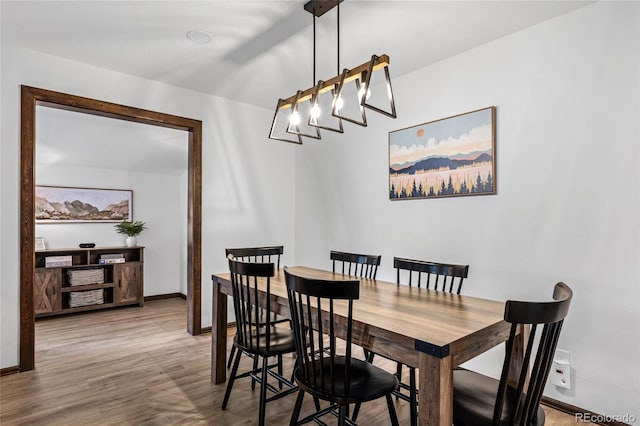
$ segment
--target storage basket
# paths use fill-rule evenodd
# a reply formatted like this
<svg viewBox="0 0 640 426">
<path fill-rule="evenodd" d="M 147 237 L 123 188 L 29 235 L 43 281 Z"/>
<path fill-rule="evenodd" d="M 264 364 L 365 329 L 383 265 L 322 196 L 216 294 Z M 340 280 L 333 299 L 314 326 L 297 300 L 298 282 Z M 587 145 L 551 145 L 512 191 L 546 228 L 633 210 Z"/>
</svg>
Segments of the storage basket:
<svg viewBox="0 0 640 426">
<path fill-rule="evenodd" d="M 69 307 L 71 308 L 92 305 L 100 304 L 104 304 L 104 289 L 97 289 L 93 290 L 74 292 L 69 292 Z"/>
<path fill-rule="evenodd" d="M 94 284 L 100 284 L 104 283 L 104 272 L 103 268 L 92 268 L 94 269 L 75 270 L 71 270 L 67 271 L 68 282 L 70 286 L 74 286 Z"/>
</svg>

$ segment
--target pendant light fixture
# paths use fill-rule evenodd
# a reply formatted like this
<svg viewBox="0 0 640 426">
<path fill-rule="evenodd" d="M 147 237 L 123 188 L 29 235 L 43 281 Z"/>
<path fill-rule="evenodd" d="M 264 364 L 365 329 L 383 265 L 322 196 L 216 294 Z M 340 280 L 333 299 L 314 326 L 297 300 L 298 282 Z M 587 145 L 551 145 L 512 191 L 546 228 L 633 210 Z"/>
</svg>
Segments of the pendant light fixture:
<svg viewBox="0 0 640 426">
<path fill-rule="evenodd" d="M 313 86 L 305 90 L 298 90 L 294 96 L 278 100 L 269 136 L 270 139 L 302 144 L 302 137 L 321 139 L 320 129 L 343 133 L 342 120 L 367 127 L 365 108 L 372 110 L 392 118 L 396 118 L 396 111 L 389 71 L 389 57 L 385 55 L 373 55 L 369 61 L 350 69 L 346 68 L 340 72 L 340 3 L 344 0 L 312 0 L 304 5 L 305 9 L 313 15 Z M 337 75 L 327 80 L 316 80 L 316 38 L 315 19 L 335 7 L 337 8 Z"/>
</svg>

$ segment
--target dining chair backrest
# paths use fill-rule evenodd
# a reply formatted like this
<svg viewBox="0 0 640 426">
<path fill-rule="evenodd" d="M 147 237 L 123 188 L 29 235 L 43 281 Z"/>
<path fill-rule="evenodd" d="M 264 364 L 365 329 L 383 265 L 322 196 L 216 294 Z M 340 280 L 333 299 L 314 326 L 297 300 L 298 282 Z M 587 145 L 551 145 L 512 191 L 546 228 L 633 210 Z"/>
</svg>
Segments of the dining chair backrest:
<svg viewBox="0 0 640 426">
<path fill-rule="evenodd" d="M 298 366 L 295 378 L 314 391 L 328 395 L 336 395 L 336 386 L 348 393 L 350 380 L 353 301 L 359 298 L 359 280 L 323 280 L 307 278 L 292 274 L 285 268 L 285 277 L 291 316 L 296 344 Z M 341 345 L 337 345 L 338 335 L 341 339 Z M 338 377 L 338 371 L 345 376 Z"/>
<path fill-rule="evenodd" d="M 275 268 L 273 263 L 254 263 L 238 261 L 228 258 L 231 277 L 233 300 L 236 323 L 236 338 L 239 345 L 244 349 L 255 353 L 269 351 L 271 343 L 270 335 L 272 331 L 270 315 L 262 315 L 263 310 L 270 312 L 270 291 L 271 279 L 274 275 Z M 265 306 L 260 306 L 260 300 L 258 288 L 259 284 L 266 286 L 266 295 L 264 299 Z"/>
<path fill-rule="evenodd" d="M 425 282 L 425 286 L 428 290 L 433 282 L 434 290 L 460 294 L 464 279 L 468 276 L 469 265 L 458 265 L 394 257 L 394 266 L 397 272 L 397 283 L 401 284 L 401 271 L 408 271 L 408 285 L 412 286 L 414 276 L 417 276 L 417 287 L 420 287 L 423 280 Z"/>
<path fill-rule="evenodd" d="M 332 261 L 332 269 L 335 274 L 336 270 L 336 263 L 341 261 L 341 273 L 364 278 L 375 279 L 377 274 L 378 267 L 381 262 L 381 255 L 370 255 L 336 251 L 331 250 L 330 253 L 330 258 Z"/>
<path fill-rule="evenodd" d="M 268 246 L 264 247 L 255 247 L 233 248 L 226 248 L 225 253 L 226 257 L 232 255 L 237 259 L 245 262 L 264 263 L 275 263 L 277 268 L 280 269 L 280 260 L 284 250 L 283 246 Z"/>
<path fill-rule="evenodd" d="M 515 407 L 511 412 L 511 418 L 508 424 L 528 424 L 536 415 L 539 406 L 543 391 L 553 360 L 554 354 L 563 323 L 569 309 L 573 294 L 571 289 L 563 282 L 555 284 L 552 302 L 506 301 L 504 320 L 512 324 L 506 347 L 506 353 L 494 408 L 493 424 L 499 424 L 503 415 L 503 406 L 507 397 L 514 398 L 509 405 Z M 521 325 L 527 325 L 531 327 L 524 351 L 524 357 L 521 372 L 517 384 L 508 384 L 509 371 L 512 367 L 512 354 L 517 333 Z M 526 376 L 530 370 L 530 377 Z M 507 392 L 508 386 L 512 389 Z"/>
</svg>

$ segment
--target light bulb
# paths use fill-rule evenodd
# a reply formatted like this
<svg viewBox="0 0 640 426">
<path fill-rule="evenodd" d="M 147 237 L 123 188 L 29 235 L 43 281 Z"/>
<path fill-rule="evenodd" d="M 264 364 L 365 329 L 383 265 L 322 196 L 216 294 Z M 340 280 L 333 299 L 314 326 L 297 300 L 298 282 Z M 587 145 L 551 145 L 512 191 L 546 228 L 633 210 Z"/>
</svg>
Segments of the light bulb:
<svg viewBox="0 0 640 426">
<path fill-rule="evenodd" d="M 317 119 L 321 114 L 321 109 L 317 103 L 316 103 L 311 107 L 310 111 L 310 115 L 313 119 Z"/>
<path fill-rule="evenodd" d="M 290 125 L 297 126 L 300 122 L 300 115 L 297 111 L 293 111 L 290 116 L 289 121 Z"/>
<path fill-rule="evenodd" d="M 341 95 L 335 100 L 335 109 L 339 111 L 344 105 L 344 101 Z"/>
<path fill-rule="evenodd" d="M 369 100 L 369 99 L 371 96 L 371 90 L 369 89 L 367 89 L 366 84 L 363 83 L 358 94 L 359 99 L 362 99 L 365 94 L 365 89 L 366 91 L 366 96 L 365 100 Z"/>
</svg>

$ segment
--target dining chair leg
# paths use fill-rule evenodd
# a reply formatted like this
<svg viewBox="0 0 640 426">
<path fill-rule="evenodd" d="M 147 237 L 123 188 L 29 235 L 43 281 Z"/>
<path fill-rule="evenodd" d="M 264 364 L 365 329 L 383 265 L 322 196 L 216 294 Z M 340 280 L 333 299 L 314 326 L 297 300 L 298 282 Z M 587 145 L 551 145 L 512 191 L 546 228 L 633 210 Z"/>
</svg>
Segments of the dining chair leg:
<svg viewBox="0 0 640 426">
<path fill-rule="evenodd" d="M 402 378 L 402 363 L 398 362 L 397 364 L 396 371 L 396 376 L 400 382 Z"/>
<path fill-rule="evenodd" d="M 417 426 L 418 422 L 417 423 L 418 413 L 418 406 L 416 392 L 417 392 L 416 383 L 416 371 L 414 367 L 409 367 L 410 379 L 410 407 L 411 413 L 410 411 L 411 426 Z"/>
<path fill-rule="evenodd" d="M 261 374 L 260 402 L 259 411 L 259 426 L 264 426 L 265 422 L 266 403 L 267 383 L 268 360 L 268 356 L 264 356 Z"/>
<path fill-rule="evenodd" d="M 257 355 L 253 355 L 253 367 L 252 367 L 254 371 L 258 368 L 258 361 L 259 363 L 258 357 Z M 251 387 L 252 391 L 255 389 L 256 381 L 253 377 L 252 380 Z"/>
<path fill-rule="evenodd" d="M 283 358 L 282 354 L 278 355 L 277 354 L 277 359 L 278 363 L 277 367 L 278 375 L 282 377 L 283 377 Z M 278 381 L 279 389 L 281 389 L 283 388 L 283 384 L 279 379 Z"/>
<path fill-rule="evenodd" d="M 373 358 L 374 360 L 375 353 L 371 351 L 368 351 L 368 353 L 366 357 L 366 361 L 370 363 L 373 363 Z"/>
<path fill-rule="evenodd" d="M 294 426 L 297 425 L 298 420 L 302 405 L 305 394 L 304 390 L 299 389 L 296 401 L 292 415 L 290 421 L 290 426 Z M 316 399 L 318 398 L 313 398 Z"/>
<path fill-rule="evenodd" d="M 242 353 L 242 350 L 237 350 L 236 352 L 232 370 L 230 374 L 225 393 L 222 405 L 222 410 L 225 410 L 229 399 L 232 388 L 234 383 Z"/>
<path fill-rule="evenodd" d="M 361 404 L 360 402 L 359 402 L 355 404 L 352 417 L 351 416 L 351 421 L 356 422 L 359 412 Z"/>
<path fill-rule="evenodd" d="M 231 350 L 227 364 L 227 369 L 231 368 L 233 361 L 236 349 L 236 347 L 234 346 L 232 346 Z"/>
<path fill-rule="evenodd" d="M 392 426 L 399 426 L 399 423 L 395 409 L 395 407 L 392 399 L 390 395 L 387 395 L 386 397 L 390 418 L 390 419 Z"/>
<path fill-rule="evenodd" d="M 344 404 L 345 405 L 340 405 L 339 410 L 339 415 L 338 426 L 342 426 L 346 425 L 347 411 L 347 409 L 348 405 Z"/>
</svg>

